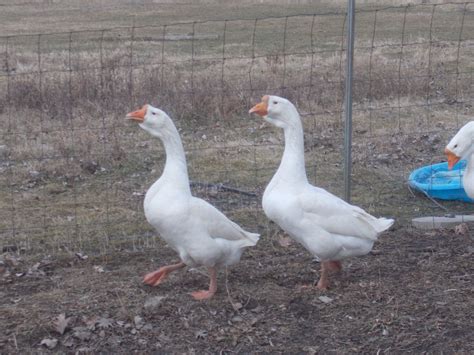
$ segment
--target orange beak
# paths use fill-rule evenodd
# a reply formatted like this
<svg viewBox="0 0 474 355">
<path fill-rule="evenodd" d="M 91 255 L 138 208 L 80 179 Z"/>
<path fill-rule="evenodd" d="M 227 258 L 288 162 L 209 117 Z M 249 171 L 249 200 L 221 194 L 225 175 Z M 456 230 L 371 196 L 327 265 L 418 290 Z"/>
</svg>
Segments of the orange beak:
<svg viewBox="0 0 474 355">
<path fill-rule="evenodd" d="M 142 108 L 136 111 L 131 112 L 126 115 L 126 119 L 134 121 L 141 123 L 145 122 L 144 121 L 147 110 L 147 106 L 149 105 L 144 105 Z"/>
<path fill-rule="evenodd" d="M 448 169 L 451 170 L 454 166 L 461 158 L 456 155 L 451 151 L 447 148 L 446 148 L 444 152 L 447 157 L 448 161 Z"/>
<path fill-rule="evenodd" d="M 261 102 L 257 104 L 249 110 L 249 114 L 254 113 L 262 117 L 267 115 L 268 113 L 268 107 L 269 97 L 270 96 L 266 95 L 262 97 L 262 102 Z"/>
</svg>

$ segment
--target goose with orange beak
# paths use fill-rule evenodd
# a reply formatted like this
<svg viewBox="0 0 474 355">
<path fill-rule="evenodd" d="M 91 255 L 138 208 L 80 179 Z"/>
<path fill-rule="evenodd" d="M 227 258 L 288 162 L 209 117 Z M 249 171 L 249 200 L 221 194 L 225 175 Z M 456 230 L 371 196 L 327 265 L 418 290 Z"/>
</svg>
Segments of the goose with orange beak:
<svg viewBox="0 0 474 355">
<path fill-rule="evenodd" d="M 126 115 L 127 119 L 138 123 L 140 127 L 161 140 L 166 152 L 166 161 L 162 176 L 147 190 L 144 201 L 144 211 L 146 219 L 157 231 L 170 247 L 176 251 L 180 258 L 180 262 L 162 267 L 145 275 L 143 282 L 151 286 L 158 286 L 172 272 L 187 266 L 197 267 L 204 266 L 208 268 L 210 279 L 209 289 L 193 292 L 192 296 L 198 300 L 210 299 L 217 291 L 217 268 L 238 263 L 244 249 L 256 245 L 259 238 L 259 234 L 247 232 L 214 207 L 202 199 L 192 196 L 189 183 L 185 153 L 179 134 L 171 118 L 163 111 L 150 105 L 145 105 L 140 109 Z"/>
<path fill-rule="evenodd" d="M 474 121 L 471 121 L 462 127 L 450 141 L 446 147 L 445 152 L 448 162 L 448 168 L 452 169 L 457 162 L 461 159 L 467 159 L 467 164 L 462 179 L 463 186 L 466 193 L 471 199 L 474 199 L 474 125 Z"/>
<path fill-rule="evenodd" d="M 249 113 L 253 113 L 263 117 L 266 121 L 284 130 L 285 144 L 283 156 L 276 172 L 264 191 L 262 205 L 266 216 L 277 224 L 321 262 L 321 275 L 316 287 L 320 289 L 326 289 L 329 285 L 329 272 L 342 270 L 341 260 L 351 257 L 364 255 L 369 253 L 379 234 L 388 229 L 393 223 L 393 219 L 377 218 L 367 213 L 359 207 L 352 205 L 323 189 L 314 186 L 309 183 L 306 175 L 304 151 L 303 126 L 298 112 L 294 105 L 286 99 L 276 96 L 265 95 L 261 102 L 250 109 Z"/>
</svg>

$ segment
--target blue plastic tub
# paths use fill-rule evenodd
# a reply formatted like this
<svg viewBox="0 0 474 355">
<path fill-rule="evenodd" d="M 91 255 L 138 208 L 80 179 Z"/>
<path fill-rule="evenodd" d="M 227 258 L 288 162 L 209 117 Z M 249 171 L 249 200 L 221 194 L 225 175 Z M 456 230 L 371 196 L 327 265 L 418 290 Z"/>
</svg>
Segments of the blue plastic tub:
<svg viewBox="0 0 474 355">
<path fill-rule="evenodd" d="M 466 202 L 474 203 L 474 201 L 466 195 L 462 183 L 462 177 L 466 164 L 466 160 L 460 160 L 453 168 L 452 170 L 448 170 L 448 164 L 446 162 L 425 166 L 415 170 L 409 175 L 409 184 L 412 188 L 426 192 L 431 197 L 444 200 L 458 200 Z"/>
</svg>

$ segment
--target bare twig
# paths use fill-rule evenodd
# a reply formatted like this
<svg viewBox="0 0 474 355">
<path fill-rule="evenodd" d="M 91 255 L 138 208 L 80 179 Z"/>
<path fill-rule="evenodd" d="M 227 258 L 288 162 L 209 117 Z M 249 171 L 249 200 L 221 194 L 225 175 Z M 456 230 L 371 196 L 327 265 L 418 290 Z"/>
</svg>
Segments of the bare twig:
<svg viewBox="0 0 474 355">
<path fill-rule="evenodd" d="M 221 183 L 215 184 L 204 182 L 194 181 L 190 181 L 190 184 L 193 188 L 194 186 L 210 188 L 215 188 L 219 190 L 227 191 L 244 195 L 252 197 L 257 197 L 257 194 L 252 192 L 245 191 L 234 187 L 230 187 L 225 185 Z"/>
<path fill-rule="evenodd" d="M 226 266 L 225 271 L 225 286 L 227 294 L 227 297 L 232 307 L 235 311 L 238 311 L 243 306 L 238 302 L 234 302 L 231 295 L 228 285 L 228 269 Z"/>
</svg>

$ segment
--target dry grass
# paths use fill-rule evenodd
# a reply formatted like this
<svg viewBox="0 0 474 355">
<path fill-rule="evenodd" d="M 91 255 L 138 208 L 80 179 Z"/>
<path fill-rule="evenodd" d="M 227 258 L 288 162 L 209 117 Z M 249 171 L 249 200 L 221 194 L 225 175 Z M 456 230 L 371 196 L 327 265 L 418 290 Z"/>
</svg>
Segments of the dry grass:
<svg viewBox="0 0 474 355">
<path fill-rule="evenodd" d="M 255 21 L 239 20 L 226 22 L 225 48 L 223 37 L 224 22 L 199 23 L 194 26 L 196 38 L 202 35 L 208 39 L 192 41 L 189 37 L 193 24 L 158 27 L 136 28 L 132 47 L 130 29 L 10 38 L 0 83 L 0 120 L 6 145 L 3 151 L 6 163 L 2 165 L 0 227 L 4 244 L 20 244 L 28 249 L 88 249 L 103 252 L 130 242 L 136 247 L 150 246 L 151 231 L 144 221 L 141 210 L 142 193 L 159 174 L 164 158 L 160 143 L 123 121 L 124 113 L 147 102 L 163 108 L 174 118 L 182 134 L 188 155 L 191 179 L 215 184 L 222 183 L 257 193 L 253 198 L 200 186 L 193 188 L 197 194 L 205 196 L 240 222 L 255 226 L 264 221 L 258 206 L 259 194 L 278 164 L 283 142 L 278 132 L 245 114 L 250 106 L 264 93 L 281 94 L 296 103 L 305 120 L 308 168 L 312 179 L 319 185 L 339 194 L 342 190 L 342 127 L 341 114 L 344 73 L 341 31 L 344 16 L 330 15 L 313 17 L 307 16 L 259 21 L 253 35 Z M 359 18 L 354 82 L 355 180 L 379 187 L 377 192 L 355 184 L 354 200 L 374 213 L 406 217 L 421 210 L 405 188 L 404 181 L 410 168 L 440 158 L 443 144 L 451 132 L 469 117 L 472 86 L 472 41 L 455 42 L 461 11 L 457 5 L 445 5 L 437 14 L 430 47 L 425 26 L 431 15 L 428 7 L 409 9 L 406 20 L 406 34 L 402 46 L 400 36 L 403 8 L 379 12 L 375 23 L 373 12 L 362 13 Z M 422 131 L 448 131 L 427 154 L 414 143 Z M 394 149 L 404 149 L 386 168 L 376 160 L 379 154 L 393 154 Z M 188 36 L 187 39 L 161 42 L 164 35 Z M 410 210 L 397 208 L 408 200 L 416 205 Z M 466 20 L 464 33 L 469 33 L 473 23 Z M 287 31 L 283 47 L 283 30 L 286 25 Z M 422 212 L 432 206 L 424 204 Z"/>
</svg>

